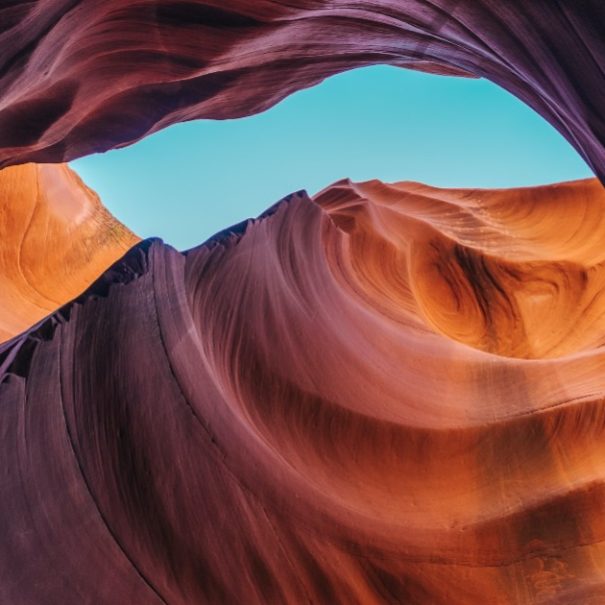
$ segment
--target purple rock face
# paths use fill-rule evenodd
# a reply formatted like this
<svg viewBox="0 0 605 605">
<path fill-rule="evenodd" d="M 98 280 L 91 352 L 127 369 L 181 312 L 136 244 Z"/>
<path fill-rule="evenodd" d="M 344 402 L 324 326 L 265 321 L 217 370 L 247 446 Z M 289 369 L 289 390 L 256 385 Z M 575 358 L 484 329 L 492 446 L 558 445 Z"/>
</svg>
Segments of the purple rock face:
<svg viewBox="0 0 605 605">
<path fill-rule="evenodd" d="M 28 161 L 57 162 L 127 144 L 170 124 L 196 118 L 231 118 L 259 112 L 291 93 L 346 69 L 380 63 L 489 78 L 519 97 L 547 119 L 573 144 L 599 176 L 603 177 L 603 162 L 605 77 L 603 29 L 605 6 L 600 0 L 531 0 L 359 0 L 299 0 L 292 2 L 254 0 L 132 2 L 128 0 L 41 0 L 25 3 L 3 3 L 0 16 L 0 166 Z"/>
<path fill-rule="evenodd" d="M 549 202 L 572 223 L 559 253 L 575 254 L 574 208 L 583 216 L 589 193 L 605 205 L 605 195 L 595 181 L 496 194 L 476 199 L 471 191 L 444 191 L 417 185 L 352 184 L 342 181 L 311 201 L 303 192 L 289 197 L 256 221 L 230 228 L 200 247 L 182 254 L 154 239 L 139 243 L 76 300 L 0 349 L 0 533 L 0 603 L 148 603 L 325 603 L 496 604 L 597 603 L 605 597 L 602 562 L 605 558 L 603 462 L 605 447 L 603 352 L 587 321 L 575 320 L 575 332 L 556 322 L 559 305 L 585 304 L 587 318 L 603 291 L 603 273 L 591 268 L 585 297 L 576 299 L 579 262 L 522 260 L 533 248 L 539 254 L 553 246 L 547 237 L 542 248 L 517 220 L 539 217 Z M 511 312 L 526 314 L 520 283 L 560 293 L 555 305 L 542 303 L 541 322 L 525 334 L 510 334 Z M 486 250 L 477 248 L 488 228 L 468 234 L 477 217 L 503 217 L 508 217 L 500 230 L 493 220 Z M 536 353 L 558 328 L 556 357 Z M 431 228 L 417 218 L 423 215 L 435 221 Z M 455 315 L 448 308 L 455 300 L 461 309 Z"/>
<path fill-rule="evenodd" d="M 227 229 L 196 249 L 181 254 L 158 240 L 140 242 L 77 298 L 0 349 L 0 605 L 102 604 L 372 604 L 441 605 L 588 604 L 605 603 L 605 376 L 603 372 L 605 331 L 604 191 L 596 180 L 540 188 L 491 192 L 435 190 L 418 184 L 336 183 L 312 200 L 303 192 L 287 197 L 256 220 Z M 447 74 L 488 77 L 523 99 L 556 126 L 603 177 L 605 5 L 600 2 L 455 0 L 136 2 L 129 0 L 42 1 L 0 4 L 0 164 L 60 161 L 130 143 L 169 124 L 199 117 L 227 118 L 258 112 L 294 91 L 351 67 L 383 62 Z"/>
</svg>

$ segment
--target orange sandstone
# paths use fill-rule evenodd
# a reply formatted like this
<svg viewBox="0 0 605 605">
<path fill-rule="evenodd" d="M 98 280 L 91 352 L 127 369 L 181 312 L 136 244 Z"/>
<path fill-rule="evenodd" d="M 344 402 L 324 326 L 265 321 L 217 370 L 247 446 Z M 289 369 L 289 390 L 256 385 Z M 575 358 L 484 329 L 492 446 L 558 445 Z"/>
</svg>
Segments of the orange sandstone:
<svg viewBox="0 0 605 605">
<path fill-rule="evenodd" d="M 75 173 L 65 165 L 41 164 L 27 164 L 3 169 L 0 176 L 0 342 L 18 334 L 82 292 L 110 265 L 139 240 L 121 224 L 102 206 L 97 195 L 85 185 Z"/>
<path fill-rule="evenodd" d="M 595 179 L 538 188 L 494 191 L 437 189 L 413 183 L 336 183 L 311 200 L 305 193 L 293 194 L 258 219 L 226 230 L 199 247 L 182 254 L 156 240 L 140 242 L 76 301 L 0 349 L 0 455 L 4 472 L 0 488 L 0 558 L 8 571 L 0 583 L 0 602 L 79 604 L 92 596 L 97 603 L 239 604 L 549 605 L 596 604 L 605 600 L 605 352 L 603 348 L 603 189 Z"/>
</svg>

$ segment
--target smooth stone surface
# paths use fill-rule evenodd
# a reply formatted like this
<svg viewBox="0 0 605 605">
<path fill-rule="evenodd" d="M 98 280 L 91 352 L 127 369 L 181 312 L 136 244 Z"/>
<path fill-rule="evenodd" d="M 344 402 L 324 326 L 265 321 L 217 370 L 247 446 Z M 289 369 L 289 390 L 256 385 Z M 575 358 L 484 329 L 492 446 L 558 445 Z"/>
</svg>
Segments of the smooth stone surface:
<svg viewBox="0 0 605 605">
<path fill-rule="evenodd" d="M 440 73 L 486 77 L 525 101 L 559 130 L 582 155 L 599 177 L 604 178 L 605 50 L 602 33 L 605 26 L 605 4 L 600 0 L 565 1 L 487 0 L 288 0 L 167 0 L 134 2 L 127 0 L 38 0 L 25 3 L 8 2 L 0 8 L 0 166 L 28 161 L 58 162 L 128 144 L 172 123 L 199 118 L 234 118 L 262 111 L 293 92 L 346 69 L 382 63 Z"/>
<path fill-rule="evenodd" d="M 440 190 L 413 183 L 337 183 L 311 200 L 302 192 L 291 196 L 257 220 L 229 228 L 200 247 L 182 254 L 154 239 L 138 244 L 83 295 L 31 331 L 0 348 L 0 442 L 3 479 L 0 483 L 0 601 L 14 603 L 267 603 L 461 604 L 599 603 L 605 596 L 605 421 L 602 402 L 605 395 L 602 306 L 603 189 L 596 179 L 530 190 Z"/>
<path fill-rule="evenodd" d="M 120 223 L 104 208 L 96 194 L 82 183 L 77 174 L 64 165 L 46 164 L 42 165 L 29 164 L 0 170 L 0 343 L 18 334 L 83 292 L 102 273 L 140 239 Z"/>
</svg>

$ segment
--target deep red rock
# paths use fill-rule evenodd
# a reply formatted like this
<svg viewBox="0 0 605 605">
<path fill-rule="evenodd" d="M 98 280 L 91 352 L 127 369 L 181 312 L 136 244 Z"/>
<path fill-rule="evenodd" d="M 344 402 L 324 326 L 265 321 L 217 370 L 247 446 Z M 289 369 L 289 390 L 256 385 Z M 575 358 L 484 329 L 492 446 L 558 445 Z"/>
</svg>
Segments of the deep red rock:
<svg viewBox="0 0 605 605">
<path fill-rule="evenodd" d="M 605 602 L 605 435 L 603 189 L 596 180 L 514 191 L 438 190 L 415 184 L 351 183 L 344 180 L 311 199 L 297 193 L 255 222 L 231 228 L 184 255 L 154 239 L 139 243 L 80 296 L 0 349 L 0 604 L 275 604 L 279 603 L 448 605 L 595 604 Z M 7 1 L 0 5 L 0 166 L 28 161 L 58 161 L 123 145 L 174 122 L 199 117 L 227 118 L 260 111 L 292 92 L 344 69 L 378 63 L 490 78 L 531 105 L 562 132 L 604 178 L 605 6 L 600 1 L 390 0 L 331 0 L 187 2 L 111 0 L 41 0 L 24 3 Z M 0 253 L 15 252 L 7 237 Z"/>
<path fill-rule="evenodd" d="M 302 193 L 291 196 L 259 220 L 226 230 L 203 246 L 182 254 L 156 240 L 141 242 L 78 299 L 29 332 L 0 348 L 0 457 L 3 475 L 0 484 L 0 603 L 170 603 L 472 604 L 597 603 L 605 598 L 604 395 L 603 350 L 597 333 L 561 329 L 543 339 L 550 311 L 554 327 L 579 304 L 581 318 L 589 315 L 605 291 L 602 263 L 603 213 L 594 212 L 590 238 L 578 227 L 587 211 L 605 205 L 605 192 L 596 180 L 538 189 L 491 192 L 438 190 L 415 184 L 337 183 L 311 201 Z M 543 301 L 540 326 L 528 313 L 522 294 L 542 290 L 553 297 Z M 507 334 L 506 307 L 528 331 Z M 546 214 L 566 231 L 535 230 Z M 466 312 L 466 323 L 448 310 L 457 297 Z M 459 255 L 434 255 L 446 245 L 459 247 Z M 587 274 L 582 288 L 577 285 L 577 271 Z M 494 351 L 494 342 L 511 348 Z M 426 268 L 443 275 L 441 283 Z"/>
<path fill-rule="evenodd" d="M 298 0 L 280 3 L 272 0 L 144 0 L 40 0 L 24 3 L 4 2 L 0 7 L 0 166 L 28 161 L 58 162 L 130 143 L 171 123 L 198 118 L 230 118 L 260 112 L 292 92 L 314 84 L 332 74 L 355 67 L 383 63 L 446 73 L 461 73 L 488 78 L 518 96 L 546 118 L 573 144 L 600 177 L 605 176 L 603 145 L 605 141 L 605 51 L 602 33 L 605 26 L 605 4 L 600 0 L 565 1 L 537 0 L 359 0 Z"/>
</svg>

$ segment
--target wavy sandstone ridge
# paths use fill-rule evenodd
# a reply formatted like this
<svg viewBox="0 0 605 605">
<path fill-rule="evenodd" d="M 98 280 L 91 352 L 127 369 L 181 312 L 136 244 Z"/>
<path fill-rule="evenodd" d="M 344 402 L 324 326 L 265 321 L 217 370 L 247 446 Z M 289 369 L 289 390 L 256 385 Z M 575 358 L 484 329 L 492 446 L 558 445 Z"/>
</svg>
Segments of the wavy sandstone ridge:
<svg viewBox="0 0 605 605">
<path fill-rule="evenodd" d="M 36 0 L 29 2 L 3 2 L 0 13 L 0 166 L 28 161 L 57 162 L 127 144 L 172 123 L 201 117 L 222 118 L 243 116 L 261 111 L 289 94 L 346 69 L 381 63 L 444 73 L 487 77 L 525 101 L 563 133 L 602 179 L 605 175 L 603 100 L 605 96 L 605 51 L 602 34 L 605 23 L 605 4 L 600 0 L 565 1 L 535 0 L 403 0 L 201 0 Z"/>
<path fill-rule="evenodd" d="M 228 230 L 184 255 L 154 239 L 137 244 L 82 295 L 0 349 L 0 602 L 13 604 L 152 603 L 495 605 L 533 603 L 594 605 L 605 602 L 605 358 L 603 352 L 603 190 L 595 180 L 517 191 L 443 191 L 414 184 L 338 183 L 311 200 L 303 193 L 292 196 L 257 221 Z M 561 131 L 604 180 L 605 4 L 600 0 L 578 2 L 469 0 L 141 0 L 9 0 L 0 6 L 0 165 L 62 161 L 129 143 L 175 122 L 201 117 L 225 118 L 258 113 L 292 92 L 345 69 L 378 63 L 491 79 L 529 104 Z M 73 296 L 136 239 L 104 214 L 94 197 L 65 168 L 25 166 L 0 174 L 9 210 L 1 213 L 0 339 L 14 333 Z M 89 265 L 81 265 L 86 250 L 94 252 Z"/>
<path fill-rule="evenodd" d="M 541 187 L 501 190 L 445 190 L 414 183 L 384 184 L 378 181 L 359 184 L 337 183 L 318 196 L 317 201 L 345 231 L 352 231 L 351 263 L 358 276 L 361 290 L 394 317 L 404 317 L 407 309 L 444 335 L 473 347 L 500 355 L 527 358 L 555 357 L 600 346 L 605 342 L 605 190 L 596 179 Z"/>
<path fill-rule="evenodd" d="M 0 170 L 0 342 L 20 333 L 82 292 L 104 271 L 139 240 L 104 209 L 95 193 L 85 186 L 76 174 L 64 165 L 40 165 L 29 164 Z"/>
<path fill-rule="evenodd" d="M 337 183 L 311 200 L 302 192 L 289 197 L 255 221 L 226 230 L 202 246 L 182 254 L 154 239 L 137 245 L 84 294 L 36 328 L 0 348 L 0 456 L 4 468 L 0 491 L 0 602 L 79 604 L 94 595 L 96 603 L 272 603 L 468 605 L 601 603 L 605 598 L 605 355 L 602 348 L 603 189 L 596 180 L 540 188 L 503 191 L 439 190 L 416 184 Z"/>
</svg>

